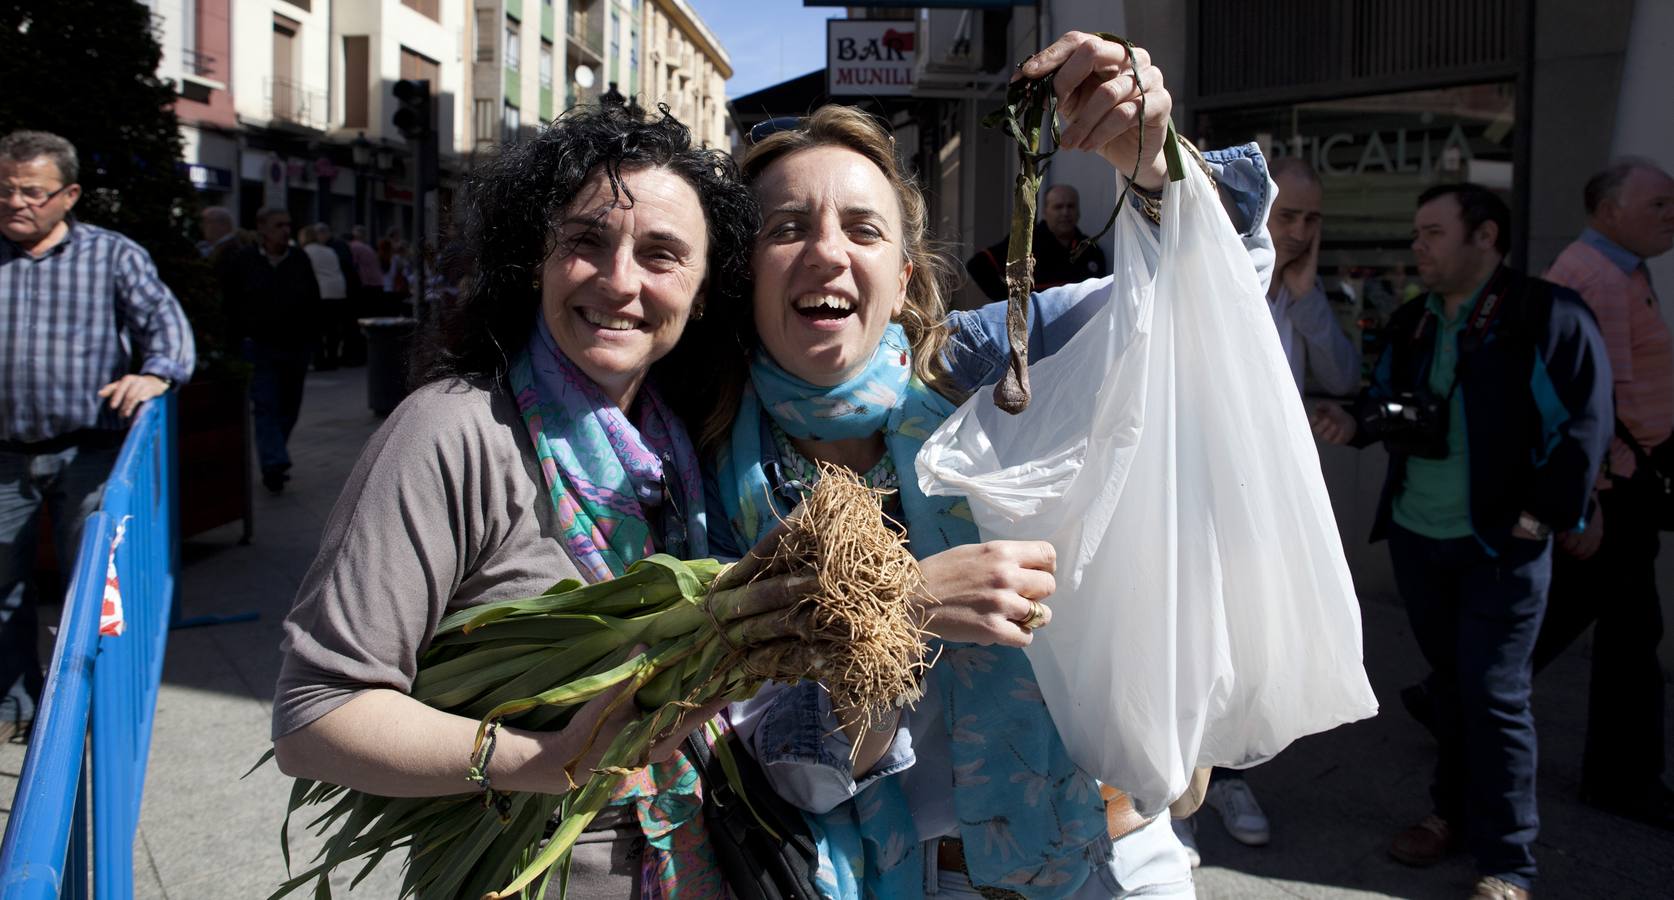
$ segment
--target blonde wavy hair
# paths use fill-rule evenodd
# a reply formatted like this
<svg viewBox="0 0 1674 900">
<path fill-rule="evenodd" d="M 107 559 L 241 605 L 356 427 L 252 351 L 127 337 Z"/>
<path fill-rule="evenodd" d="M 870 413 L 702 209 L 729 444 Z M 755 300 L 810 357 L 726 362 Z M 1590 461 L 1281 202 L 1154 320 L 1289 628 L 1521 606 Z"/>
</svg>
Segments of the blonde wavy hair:
<svg viewBox="0 0 1674 900">
<path fill-rule="evenodd" d="M 933 389 L 959 400 L 958 391 L 950 384 L 942 356 L 949 334 L 947 324 L 949 291 L 955 282 L 955 269 L 928 234 L 928 208 L 920 187 L 898 164 L 894 137 L 875 117 L 854 108 L 836 104 L 822 106 L 793 129 L 773 133 L 754 144 L 745 155 L 739 169 L 745 184 L 752 185 L 775 163 L 803 150 L 819 147 L 838 147 L 858 153 L 877 167 L 894 190 L 901 213 L 901 244 L 904 260 L 913 264 L 902 313 L 896 318 L 909 340 L 915 375 Z M 745 368 L 717 393 L 716 406 L 700 425 L 700 443 L 710 447 L 725 439 L 736 414 L 739 392 L 748 373 Z M 734 323 L 740 346 L 755 347 L 753 310 L 742 310 Z"/>
</svg>

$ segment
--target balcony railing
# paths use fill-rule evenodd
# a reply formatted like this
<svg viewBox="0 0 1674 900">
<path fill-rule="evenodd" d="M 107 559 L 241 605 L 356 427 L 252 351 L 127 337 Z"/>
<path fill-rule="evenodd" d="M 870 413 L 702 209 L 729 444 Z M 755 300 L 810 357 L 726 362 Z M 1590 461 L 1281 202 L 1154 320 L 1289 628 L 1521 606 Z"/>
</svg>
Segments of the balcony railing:
<svg viewBox="0 0 1674 900">
<path fill-rule="evenodd" d="M 182 63 L 185 71 L 195 76 L 205 78 L 213 78 L 215 71 L 216 57 L 194 49 L 184 49 L 182 53 Z"/>
<path fill-rule="evenodd" d="M 594 5 L 583 8 L 570 10 L 568 22 L 568 42 L 579 51 L 578 56 L 590 57 L 592 62 L 603 63 L 604 36 L 603 31 L 603 18 L 597 14 Z"/>
<path fill-rule="evenodd" d="M 272 120 L 287 122 L 317 130 L 324 130 L 327 123 L 327 101 L 325 92 L 288 79 L 266 78 L 264 84 L 268 115 Z"/>
</svg>

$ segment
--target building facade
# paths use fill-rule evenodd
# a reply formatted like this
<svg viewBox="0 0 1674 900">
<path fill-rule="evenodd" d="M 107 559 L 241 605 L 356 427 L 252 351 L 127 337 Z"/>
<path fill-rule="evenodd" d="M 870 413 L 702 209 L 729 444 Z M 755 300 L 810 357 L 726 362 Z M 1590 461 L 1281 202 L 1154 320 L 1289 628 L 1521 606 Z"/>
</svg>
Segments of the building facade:
<svg viewBox="0 0 1674 900">
<path fill-rule="evenodd" d="M 673 116 L 690 126 L 695 139 L 706 146 L 730 149 L 732 142 L 728 122 L 725 81 L 732 76 L 731 60 L 719 40 L 684 0 L 646 0 L 634 4 L 640 7 L 639 34 L 644 36 L 645 48 L 642 54 L 635 47 L 633 55 L 641 57 L 640 89 L 633 94 L 649 109 L 665 103 Z"/>
<path fill-rule="evenodd" d="M 470 69 L 466 63 L 467 9 L 463 3 L 442 0 L 339 0 L 332 13 L 329 69 L 329 113 L 325 139 L 336 148 L 333 161 L 344 159 L 341 148 L 349 147 L 345 168 L 354 170 L 354 142 L 364 140 L 371 144 L 372 159 L 360 165 L 359 171 L 344 171 L 337 176 L 334 190 L 354 197 L 353 215 L 345 217 L 339 210 L 328 221 L 339 228 L 346 217 L 377 229 L 400 226 L 404 232 L 415 200 L 411 177 L 415 150 L 392 123 L 399 104 L 393 88 L 402 79 L 429 81 L 431 95 L 430 121 L 437 134 L 443 191 L 426 196 L 428 222 L 436 222 L 439 208 L 467 163 L 469 151 Z M 392 155 L 402 163 L 401 172 L 381 172 L 377 167 L 377 155 Z"/>
<path fill-rule="evenodd" d="M 724 144 L 724 80 L 731 75 L 730 62 L 719 41 L 683 0 L 479 0 L 471 0 L 473 15 L 471 46 L 472 113 L 470 147 L 480 151 L 525 136 L 566 110 L 612 98 L 650 108 L 663 101 L 707 143 Z"/>
<path fill-rule="evenodd" d="M 461 0 L 149 0 L 163 51 L 159 74 L 176 82 L 187 169 L 207 204 L 227 207 L 246 228 L 262 206 L 285 207 L 297 223 L 324 221 L 340 231 L 358 223 L 378 230 L 409 227 L 413 219 L 414 150 L 392 125 L 395 82 L 407 77 L 430 80 L 444 173 L 458 173 L 468 151 L 469 71 L 464 64 L 468 15 Z"/>
<path fill-rule="evenodd" d="M 206 205 L 236 206 L 239 163 L 238 123 L 231 88 L 231 0 L 195 0 L 166 8 L 162 0 L 150 3 L 162 52 L 158 74 L 177 85 L 176 113 L 180 120 L 185 168 Z"/>
<path fill-rule="evenodd" d="M 475 154 L 527 135 L 571 107 L 618 95 L 646 106 L 667 101 L 705 143 L 724 144 L 724 79 L 732 74 L 724 49 L 683 0 L 152 0 L 148 0 L 164 50 L 159 74 L 176 84 L 187 168 L 206 205 L 226 206 L 246 228 L 263 206 L 284 206 L 298 223 L 324 221 L 339 230 L 364 224 L 376 233 L 412 227 L 415 203 L 424 202 L 431 229 L 445 217 L 452 191 Z M 396 83 L 404 79 L 428 80 L 432 95 L 431 118 L 439 138 L 441 188 L 421 198 L 415 191 L 416 151 L 393 125 Z M 662 37 L 653 52 L 646 37 L 654 26 Z M 654 52 L 658 63 L 655 79 L 648 70 Z"/>
<path fill-rule="evenodd" d="M 549 0 L 472 0 L 472 108 L 469 145 L 473 151 L 486 151 L 497 145 L 516 141 L 566 109 L 565 77 L 567 61 L 574 56 L 567 40 L 577 21 L 571 9 L 579 4 L 564 4 Z"/>
</svg>

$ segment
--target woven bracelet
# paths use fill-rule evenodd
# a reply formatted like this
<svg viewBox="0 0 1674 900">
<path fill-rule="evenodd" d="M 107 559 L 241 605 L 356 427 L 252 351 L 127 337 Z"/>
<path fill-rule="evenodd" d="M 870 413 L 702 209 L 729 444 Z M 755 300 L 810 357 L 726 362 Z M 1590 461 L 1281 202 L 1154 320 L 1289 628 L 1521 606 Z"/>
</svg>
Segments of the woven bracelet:
<svg viewBox="0 0 1674 900">
<path fill-rule="evenodd" d="M 467 773 L 467 780 L 481 787 L 484 793 L 482 800 L 484 808 L 494 810 L 503 823 L 510 822 L 512 801 L 508 794 L 496 791 L 492 787 L 488 771 L 495 747 L 501 722 L 497 720 L 488 726 L 481 748 L 469 761 L 471 763 Z"/>
</svg>

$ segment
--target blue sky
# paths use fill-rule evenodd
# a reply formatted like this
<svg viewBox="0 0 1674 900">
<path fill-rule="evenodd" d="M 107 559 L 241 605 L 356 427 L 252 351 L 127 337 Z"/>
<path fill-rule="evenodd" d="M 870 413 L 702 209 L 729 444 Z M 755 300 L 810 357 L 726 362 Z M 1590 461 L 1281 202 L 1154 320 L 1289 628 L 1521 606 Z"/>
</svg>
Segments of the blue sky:
<svg viewBox="0 0 1674 900">
<path fill-rule="evenodd" d="M 734 98 L 824 67 L 826 18 L 844 16 L 843 7 L 803 7 L 800 0 L 687 0 L 720 40 L 732 62 L 735 74 L 727 83 L 727 96 Z"/>
</svg>

